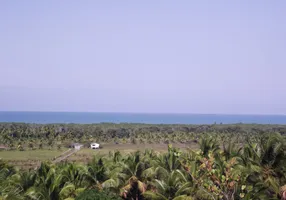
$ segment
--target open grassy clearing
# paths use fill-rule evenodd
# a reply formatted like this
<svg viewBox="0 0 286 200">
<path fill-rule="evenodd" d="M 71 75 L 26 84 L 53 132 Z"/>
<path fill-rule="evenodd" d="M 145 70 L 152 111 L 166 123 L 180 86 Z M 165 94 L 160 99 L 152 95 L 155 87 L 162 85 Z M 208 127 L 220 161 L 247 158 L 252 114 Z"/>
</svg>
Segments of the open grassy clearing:
<svg viewBox="0 0 286 200">
<path fill-rule="evenodd" d="M 58 157 L 69 149 L 64 148 L 60 150 L 55 149 L 49 150 L 45 149 L 41 150 L 35 150 L 17 151 L 19 150 L 11 151 L 0 151 L 0 159 L 5 160 L 14 166 L 18 167 L 22 169 L 27 169 L 34 168 L 40 165 L 42 161 L 52 160 L 57 157 Z M 94 156 L 99 155 L 106 155 L 110 152 L 119 150 L 122 154 L 126 154 L 137 151 L 145 151 L 145 149 L 152 149 L 157 152 L 167 152 L 168 148 L 168 144 L 156 144 L 103 144 L 103 148 L 95 150 L 87 148 L 83 148 L 79 151 L 74 154 L 70 157 L 65 160 L 72 162 L 86 163 L 90 161 Z M 174 143 L 173 146 L 179 148 L 183 150 L 189 148 L 195 149 L 198 148 L 198 144 L 195 143 L 187 144 Z"/>
<path fill-rule="evenodd" d="M 68 149 L 55 150 L 57 149 L 52 150 L 48 150 L 42 149 L 44 150 L 37 150 L 17 151 L 18 150 L 11 151 L 0 151 L 0 159 L 7 161 L 11 165 L 25 170 L 29 169 L 33 169 L 41 164 L 42 161 L 45 161 L 54 159 L 54 158 L 59 156 L 67 150 Z"/>
<path fill-rule="evenodd" d="M 51 160 L 59 156 L 67 150 L 68 149 L 55 150 L 57 149 L 51 150 L 46 150 L 42 149 L 44 150 L 37 150 L 17 151 L 18 150 L 12 151 L 0 151 L 0 159 L 7 161 L 10 165 L 14 166 L 23 170 L 35 169 L 35 168 L 40 166 L 41 162 L 44 161 Z"/>
<path fill-rule="evenodd" d="M 99 155 L 106 155 L 110 152 L 119 150 L 122 154 L 126 154 L 137 151 L 144 151 L 147 149 L 153 149 L 154 151 L 163 153 L 168 151 L 168 145 L 166 144 L 104 144 L 102 149 L 95 149 L 97 150 L 92 149 L 84 148 L 77 152 L 67 159 L 67 161 L 85 163 L 89 162 L 94 156 Z M 199 148 L 198 144 L 194 143 L 188 144 L 182 144 L 176 143 L 171 145 L 173 145 L 173 146 L 181 149 L 184 150 L 188 148 L 195 149 Z"/>
<path fill-rule="evenodd" d="M 48 150 L 42 149 L 44 150 L 35 150 L 17 151 L 19 150 L 11 151 L 0 151 L 0 158 L 4 160 L 36 160 L 43 161 L 52 159 L 60 155 L 65 151 L 68 149 L 54 150 Z"/>
</svg>

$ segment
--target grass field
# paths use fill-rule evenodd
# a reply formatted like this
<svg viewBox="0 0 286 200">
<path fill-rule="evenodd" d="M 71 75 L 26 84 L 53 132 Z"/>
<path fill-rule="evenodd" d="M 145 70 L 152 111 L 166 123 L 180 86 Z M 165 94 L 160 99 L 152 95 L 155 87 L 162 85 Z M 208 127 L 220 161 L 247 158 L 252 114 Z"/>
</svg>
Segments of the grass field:
<svg viewBox="0 0 286 200">
<path fill-rule="evenodd" d="M 60 150 L 53 149 L 55 150 L 49 150 L 45 149 L 41 150 L 14 151 L 0 151 L 0 159 L 6 160 L 6 161 L 14 166 L 24 169 L 28 169 L 38 167 L 42 161 L 52 160 L 57 157 L 64 153 L 68 149 L 64 148 Z M 83 148 L 65 160 L 72 162 L 86 163 L 90 161 L 93 157 L 100 154 L 103 155 L 113 151 L 119 151 L 123 154 L 138 151 L 138 150 L 143 151 L 146 149 L 152 149 L 158 152 L 166 152 L 168 148 L 168 144 L 102 144 L 103 148 L 94 150 L 87 148 Z M 199 146 L 195 143 L 190 144 L 171 144 L 175 147 L 177 147 L 183 150 L 187 148 L 195 149 Z"/>
<path fill-rule="evenodd" d="M 42 161 L 52 160 L 54 158 L 59 156 L 68 149 L 54 150 L 48 150 L 42 149 L 44 150 L 37 150 L 17 151 L 0 151 L 0 159 L 7 161 L 10 164 L 21 169 L 33 169 L 41 164 Z"/>
<path fill-rule="evenodd" d="M 115 151 L 117 150 L 124 154 L 134 152 L 140 150 L 138 151 L 143 151 L 146 149 L 152 149 L 156 151 L 157 152 L 167 152 L 168 148 L 168 144 L 104 144 L 102 149 L 95 149 L 97 150 L 92 149 L 84 148 L 77 152 L 67 159 L 69 161 L 75 162 L 86 163 L 91 160 L 94 157 L 92 156 L 108 154 L 111 151 Z M 175 147 L 182 149 L 190 148 L 194 149 L 198 148 L 198 145 L 194 143 L 190 144 L 171 144 Z"/>
<path fill-rule="evenodd" d="M 0 159 L 7 160 L 37 160 L 42 161 L 51 159 L 58 156 L 65 151 L 67 150 L 65 149 L 61 149 L 63 150 L 34 150 L 20 151 L 14 150 L 16 151 L 0 151 Z"/>
</svg>

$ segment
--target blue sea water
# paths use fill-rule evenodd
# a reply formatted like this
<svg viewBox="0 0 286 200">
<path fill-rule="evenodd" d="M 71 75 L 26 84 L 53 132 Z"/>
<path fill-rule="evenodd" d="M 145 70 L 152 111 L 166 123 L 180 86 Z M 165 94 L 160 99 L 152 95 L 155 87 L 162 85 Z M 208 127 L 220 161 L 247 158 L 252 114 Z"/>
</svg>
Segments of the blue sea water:
<svg viewBox="0 0 286 200">
<path fill-rule="evenodd" d="M 81 112 L 5 112 L 1 111 L 0 114 L 0 122 L 13 122 L 36 123 L 46 124 L 47 123 L 78 123 L 82 124 L 99 123 L 105 122 L 108 123 L 137 123 L 160 124 L 206 124 L 221 123 L 225 124 L 242 123 L 253 124 L 251 123 L 262 124 L 286 124 L 286 115 L 233 115 L 211 114 L 163 114 L 129 113 L 103 113 Z"/>
</svg>

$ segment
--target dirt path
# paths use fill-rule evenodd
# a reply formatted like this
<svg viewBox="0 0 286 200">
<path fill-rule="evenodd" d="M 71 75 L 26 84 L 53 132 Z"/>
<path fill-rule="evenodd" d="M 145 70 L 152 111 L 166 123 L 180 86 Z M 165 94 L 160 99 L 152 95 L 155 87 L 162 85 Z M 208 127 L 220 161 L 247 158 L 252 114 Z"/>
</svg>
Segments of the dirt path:
<svg viewBox="0 0 286 200">
<path fill-rule="evenodd" d="M 62 154 L 54 160 L 53 159 L 53 163 L 57 163 L 62 161 L 66 159 L 75 153 L 79 151 L 79 150 L 74 149 L 70 149 L 68 150 Z"/>
</svg>

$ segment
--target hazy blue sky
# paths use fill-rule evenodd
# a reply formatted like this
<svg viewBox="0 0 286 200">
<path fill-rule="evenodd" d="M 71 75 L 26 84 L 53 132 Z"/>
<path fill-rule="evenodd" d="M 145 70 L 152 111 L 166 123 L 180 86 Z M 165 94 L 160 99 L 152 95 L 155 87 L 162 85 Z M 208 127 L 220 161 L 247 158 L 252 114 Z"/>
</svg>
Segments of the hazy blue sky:
<svg viewBox="0 0 286 200">
<path fill-rule="evenodd" d="M 98 111 L 121 112 L 171 112 L 204 113 L 275 114 L 286 114 L 286 0 L 236 0 L 228 1 L 152 0 L 137 1 L 133 0 L 112 1 L 108 0 L 100 1 L 52 0 L 46 1 L 26 0 L 4 1 L 0 2 L 0 110 L 59 111 Z"/>
</svg>

